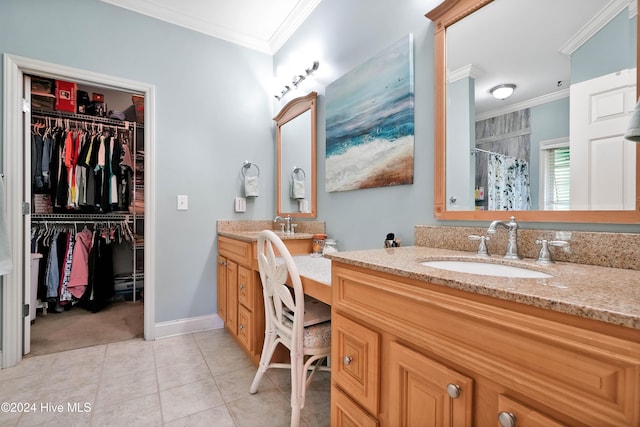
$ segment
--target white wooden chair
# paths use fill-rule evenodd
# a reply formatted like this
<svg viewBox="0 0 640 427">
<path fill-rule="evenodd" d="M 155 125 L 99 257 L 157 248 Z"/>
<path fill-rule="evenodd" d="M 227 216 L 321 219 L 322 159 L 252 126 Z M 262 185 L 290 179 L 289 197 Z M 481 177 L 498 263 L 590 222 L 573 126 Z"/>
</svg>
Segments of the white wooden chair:
<svg viewBox="0 0 640 427">
<path fill-rule="evenodd" d="M 306 388 L 317 369 L 329 370 L 328 366 L 320 366 L 330 355 L 330 321 L 304 327 L 305 300 L 299 273 L 291 255 L 282 240 L 272 231 L 266 229 L 260 233 L 258 240 L 258 261 L 263 290 L 266 324 L 265 339 L 258 370 L 250 387 L 250 393 L 256 393 L 265 372 L 271 368 L 285 368 L 291 370 L 291 427 L 299 427 L 301 410 L 304 406 Z M 290 364 L 280 363 L 272 363 L 272 356 L 279 342 L 290 350 Z M 284 262 L 278 263 L 274 247 Z M 285 284 L 289 275 L 293 290 Z M 293 322 L 286 316 L 292 314 Z"/>
</svg>

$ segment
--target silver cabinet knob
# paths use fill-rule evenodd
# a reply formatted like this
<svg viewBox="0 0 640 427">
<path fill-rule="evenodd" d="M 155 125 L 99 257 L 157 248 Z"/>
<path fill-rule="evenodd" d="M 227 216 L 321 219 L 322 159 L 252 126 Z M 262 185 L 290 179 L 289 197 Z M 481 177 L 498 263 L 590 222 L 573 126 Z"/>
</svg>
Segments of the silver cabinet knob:
<svg viewBox="0 0 640 427">
<path fill-rule="evenodd" d="M 352 361 L 352 357 L 345 355 L 343 358 L 343 364 L 346 366 L 350 365 Z"/>
<path fill-rule="evenodd" d="M 240 291 L 241 290 L 245 288 L 245 285 L 244 284 L 240 284 L 239 287 Z"/>
<path fill-rule="evenodd" d="M 498 420 L 499 422 L 502 427 L 516 427 L 516 419 L 515 415 L 509 412 L 503 411 L 498 414 Z"/>
<path fill-rule="evenodd" d="M 241 324 L 239 326 L 239 330 L 243 330 L 245 326 Z"/>
<path fill-rule="evenodd" d="M 449 396 L 454 399 L 458 398 L 460 395 L 461 390 L 459 386 L 455 384 L 451 383 L 447 385 L 446 390 Z"/>
</svg>

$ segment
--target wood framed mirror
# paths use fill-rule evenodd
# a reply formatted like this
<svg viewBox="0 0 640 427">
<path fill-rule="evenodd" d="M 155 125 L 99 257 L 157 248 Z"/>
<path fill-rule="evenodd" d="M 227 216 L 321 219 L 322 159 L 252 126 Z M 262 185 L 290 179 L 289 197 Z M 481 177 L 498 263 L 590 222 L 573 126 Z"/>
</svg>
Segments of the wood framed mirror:
<svg viewBox="0 0 640 427">
<path fill-rule="evenodd" d="M 538 33 L 526 33 L 526 39 L 521 42 L 520 50 L 531 57 L 537 49 L 536 40 L 548 38 L 556 33 L 555 26 L 566 25 L 566 19 L 560 14 L 586 8 L 585 3 L 579 0 L 564 12 L 556 0 L 446 0 L 425 15 L 435 23 L 435 161 L 434 217 L 443 220 L 490 220 L 515 215 L 519 221 L 540 222 L 622 223 L 640 223 L 640 154 L 640 145 L 624 140 L 623 135 L 639 94 L 637 66 L 638 44 L 637 0 L 589 0 L 590 7 L 608 22 L 618 19 L 628 27 L 619 45 L 626 46 L 625 55 L 630 58 L 627 68 L 629 85 L 614 94 L 618 105 L 598 97 L 584 98 L 572 105 L 584 104 L 592 120 L 599 109 L 612 116 L 617 116 L 620 129 L 604 138 L 596 139 L 574 135 L 574 122 L 571 110 L 577 70 L 571 69 L 567 76 L 548 75 L 534 66 L 530 66 L 540 79 L 546 78 L 555 88 L 547 90 L 547 97 L 562 99 L 556 92 L 564 92 L 565 114 L 564 127 L 569 130 L 564 138 L 551 138 L 543 142 L 570 145 L 569 152 L 572 156 L 571 174 L 579 167 L 593 171 L 593 175 L 578 180 L 571 176 L 571 203 L 562 210 L 552 210 L 558 206 L 542 204 L 545 178 L 542 139 L 528 147 L 530 174 L 538 177 L 531 179 L 530 207 L 526 209 L 500 210 L 481 210 L 476 206 L 477 180 L 475 173 L 478 154 L 495 150 L 478 149 L 479 117 L 492 117 L 490 113 L 529 109 L 532 96 L 539 102 L 544 100 L 545 93 L 528 94 L 526 81 L 512 81 L 522 70 L 509 74 L 511 66 L 523 65 L 522 55 L 496 43 L 515 40 L 516 34 L 524 32 L 523 25 L 514 18 L 523 11 Z M 482 96 L 488 96 L 488 88 L 502 83 L 516 84 L 513 100 L 493 100 L 495 108 L 482 105 Z M 581 61 L 577 47 L 569 53 L 568 40 L 556 40 L 556 54 L 573 67 Z M 591 200 L 598 191 L 606 196 L 613 193 L 624 194 L 626 204 L 602 202 L 577 204 L 578 194 L 584 191 L 586 200 Z M 494 52 L 502 52 L 512 63 L 501 63 L 500 73 L 492 73 L 492 64 L 478 66 L 483 54 L 489 58 Z M 579 33 L 572 43 L 584 43 L 591 38 L 606 37 L 588 26 L 589 17 L 582 17 L 588 21 L 581 25 Z M 598 162 L 612 153 L 618 156 L 620 166 L 609 170 L 599 169 Z M 574 142 L 585 140 L 589 148 L 584 155 L 574 150 Z M 460 59 L 456 55 L 460 45 L 478 55 Z M 596 172 L 601 171 L 607 179 L 614 175 L 619 179 L 612 184 L 603 185 Z M 540 22 L 525 13 L 532 8 L 542 12 Z M 450 177 L 462 178 L 464 183 L 460 191 Z M 454 140 L 463 142 L 457 152 L 452 151 Z M 485 43 L 483 51 L 476 42 L 483 43 L 486 34 L 493 37 Z M 595 56 L 601 64 L 612 59 L 607 56 Z M 461 79 L 463 84 L 457 87 L 450 83 Z M 532 112 L 526 119 L 534 121 Z M 622 104 L 625 111 L 615 110 Z M 626 175 L 620 175 L 624 164 Z M 601 140 L 612 143 L 598 145 Z M 605 29 L 611 38 L 610 26 Z M 609 42 L 607 49 L 612 50 Z"/>
<path fill-rule="evenodd" d="M 282 216 L 316 218 L 316 212 L 316 104 L 317 92 L 312 92 L 305 96 L 296 98 L 288 102 L 274 118 L 276 125 L 276 197 L 277 215 Z"/>
</svg>

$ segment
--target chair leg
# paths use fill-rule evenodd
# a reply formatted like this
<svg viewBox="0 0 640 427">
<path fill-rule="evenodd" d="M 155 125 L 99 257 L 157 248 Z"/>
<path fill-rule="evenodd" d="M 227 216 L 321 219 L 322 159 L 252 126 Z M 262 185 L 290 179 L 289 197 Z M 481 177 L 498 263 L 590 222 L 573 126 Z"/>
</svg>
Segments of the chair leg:
<svg viewBox="0 0 640 427">
<path fill-rule="evenodd" d="M 300 418 L 301 410 L 304 405 L 304 395 L 305 391 L 306 373 L 303 372 L 304 364 L 303 355 L 296 355 L 292 352 L 290 353 L 291 363 L 291 427 L 298 427 L 300 423 Z"/>
<path fill-rule="evenodd" d="M 264 343 L 260 361 L 258 369 L 250 387 L 250 393 L 253 394 L 257 392 L 260 383 L 262 379 L 264 374 L 268 369 L 274 352 L 277 346 L 278 342 L 276 338 L 276 333 L 273 331 L 268 331 L 265 335 Z"/>
<path fill-rule="evenodd" d="M 298 406 L 292 406 L 291 425 L 291 427 L 299 427 L 300 423 L 300 418 L 301 408 Z"/>
</svg>

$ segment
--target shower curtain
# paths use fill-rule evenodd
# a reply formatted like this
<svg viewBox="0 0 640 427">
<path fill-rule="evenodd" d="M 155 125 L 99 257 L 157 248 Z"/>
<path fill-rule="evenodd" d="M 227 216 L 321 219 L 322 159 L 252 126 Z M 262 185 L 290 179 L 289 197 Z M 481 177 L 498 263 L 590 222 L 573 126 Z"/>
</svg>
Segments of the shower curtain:
<svg viewBox="0 0 640 427">
<path fill-rule="evenodd" d="M 529 177 L 529 167 L 527 161 L 501 155 L 490 154 L 488 157 L 488 210 L 531 210 L 531 203 Z"/>
</svg>

